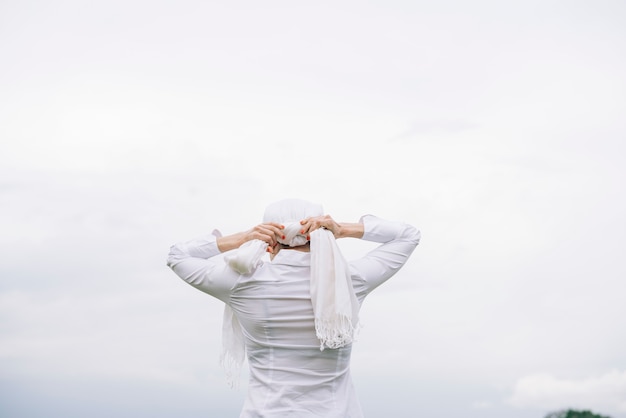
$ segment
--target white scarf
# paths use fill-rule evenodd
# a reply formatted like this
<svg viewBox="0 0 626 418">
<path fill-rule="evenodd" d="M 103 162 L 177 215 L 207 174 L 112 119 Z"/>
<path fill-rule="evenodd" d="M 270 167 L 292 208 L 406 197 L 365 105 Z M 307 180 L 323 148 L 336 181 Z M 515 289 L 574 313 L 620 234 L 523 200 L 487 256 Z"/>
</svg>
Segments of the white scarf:
<svg viewBox="0 0 626 418">
<path fill-rule="evenodd" d="M 359 304 L 354 291 L 347 263 L 338 247 L 332 232 L 323 228 L 311 232 L 311 277 L 310 290 L 315 318 L 316 335 L 321 344 L 320 349 L 324 350 L 325 346 L 332 349 L 336 349 L 352 343 L 355 329 L 358 324 L 358 318 Z"/>
<path fill-rule="evenodd" d="M 335 349 L 352 343 L 358 322 L 359 304 L 353 289 L 347 264 L 339 248 L 331 231 L 321 228 L 310 233 L 311 243 L 311 298 L 315 320 L 316 335 L 320 342 L 320 349 L 328 348 Z M 265 210 L 264 222 L 275 222 L 283 224 L 285 238 L 278 241 L 293 247 L 307 244 L 306 236 L 300 234 L 301 226 L 299 221 L 311 217 L 324 215 L 321 206 L 302 200 L 290 199 L 274 203 Z M 231 308 L 226 304 L 224 311 L 221 362 L 226 371 L 229 386 L 234 386 L 245 355 L 245 347 L 241 327 Z M 226 262 L 237 272 L 244 275 L 252 274 L 261 263 L 261 259 L 266 252 L 268 244 L 260 240 L 253 240 L 245 243 L 241 247 L 225 257 Z"/>
</svg>

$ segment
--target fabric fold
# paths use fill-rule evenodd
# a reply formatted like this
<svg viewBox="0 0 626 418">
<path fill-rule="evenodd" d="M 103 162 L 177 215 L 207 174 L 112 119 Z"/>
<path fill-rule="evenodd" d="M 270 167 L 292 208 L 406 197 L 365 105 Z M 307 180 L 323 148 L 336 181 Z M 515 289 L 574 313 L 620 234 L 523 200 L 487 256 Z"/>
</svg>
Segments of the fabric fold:
<svg viewBox="0 0 626 418">
<path fill-rule="evenodd" d="M 342 347 L 353 342 L 354 333 L 358 323 L 359 304 L 353 288 L 347 263 L 342 254 L 331 231 L 321 228 L 311 232 L 311 298 L 315 319 L 316 334 L 321 343 L 320 349 L 329 348 L 334 349 Z"/>
<path fill-rule="evenodd" d="M 320 340 L 320 349 L 337 349 L 353 342 L 355 331 L 358 325 L 359 304 L 353 288 L 347 263 L 338 247 L 333 233 L 324 227 L 310 232 L 311 272 L 310 292 L 314 316 L 316 337 Z M 294 199 L 275 202 L 266 209 L 263 221 L 280 223 L 285 226 L 283 230 L 285 237 L 278 240 L 282 244 L 294 247 L 306 245 L 308 241 L 306 236 L 300 233 L 301 229 L 300 220 L 323 215 L 323 210 L 321 206 L 310 202 Z M 232 309 L 227 304 L 224 308 L 221 363 L 226 372 L 228 382 L 231 387 L 235 386 L 245 355 L 245 344 L 241 327 Z M 262 263 L 262 258 L 266 252 L 268 244 L 260 240 L 250 240 L 224 258 L 227 264 L 241 275 L 251 275 Z"/>
<path fill-rule="evenodd" d="M 225 256 L 225 260 L 231 268 L 240 274 L 245 275 L 252 274 L 261 263 L 261 260 L 265 253 L 268 247 L 267 242 L 256 239 L 247 242 L 242 245 L 236 250 Z"/>
<path fill-rule="evenodd" d="M 227 384 L 232 388 L 237 387 L 241 368 L 244 361 L 245 353 L 245 345 L 241 326 L 232 309 L 229 305 L 225 304 L 223 315 L 222 334 L 222 350 L 220 358 L 220 363 L 226 374 Z"/>
</svg>

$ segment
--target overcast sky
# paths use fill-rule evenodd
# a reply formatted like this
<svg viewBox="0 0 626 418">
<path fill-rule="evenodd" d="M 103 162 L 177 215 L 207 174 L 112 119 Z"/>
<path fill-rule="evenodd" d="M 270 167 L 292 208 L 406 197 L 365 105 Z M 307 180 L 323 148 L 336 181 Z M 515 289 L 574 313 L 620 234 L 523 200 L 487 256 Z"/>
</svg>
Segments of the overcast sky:
<svg viewBox="0 0 626 418">
<path fill-rule="evenodd" d="M 222 304 L 185 284 L 164 265 L 170 245 L 219 229 L 225 234 L 240 231 L 259 223 L 265 206 L 278 198 L 299 197 L 318 202 L 339 221 L 355 221 L 366 212 L 410 223 L 422 230 L 422 242 L 403 270 L 369 297 L 362 309 L 362 333 L 353 350 L 353 377 L 367 417 L 407 418 L 542 418 L 547 412 L 570 407 L 590 409 L 615 418 L 626 418 L 626 269 L 624 258 L 626 227 L 626 4 L 622 1 L 293 1 L 0 1 L 0 415 L 9 417 L 237 417 L 246 390 L 230 391 L 218 364 Z M 358 241 L 341 241 L 347 256 L 354 257 L 371 247 Z"/>
</svg>

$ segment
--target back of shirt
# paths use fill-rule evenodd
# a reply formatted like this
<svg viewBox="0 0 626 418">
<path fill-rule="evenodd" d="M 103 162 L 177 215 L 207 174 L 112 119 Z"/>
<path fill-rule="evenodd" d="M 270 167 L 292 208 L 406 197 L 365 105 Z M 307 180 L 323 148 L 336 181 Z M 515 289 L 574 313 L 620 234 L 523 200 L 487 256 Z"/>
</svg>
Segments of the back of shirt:
<svg viewBox="0 0 626 418">
<path fill-rule="evenodd" d="M 241 276 L 231 293 L 230 304 L 243 329 L 250 370 L 250 378 L 248 395 L 241 417 L 361 417 L 362 413 L 352 385 L 349 369 L 351 346 L 320 351 L 320 343 L 315 334 L 314 318 L 310 295 L 310 254 L 292 250 L 281 250 L 272 262 L 263 264 L 252 276 Z"/>
</svg>

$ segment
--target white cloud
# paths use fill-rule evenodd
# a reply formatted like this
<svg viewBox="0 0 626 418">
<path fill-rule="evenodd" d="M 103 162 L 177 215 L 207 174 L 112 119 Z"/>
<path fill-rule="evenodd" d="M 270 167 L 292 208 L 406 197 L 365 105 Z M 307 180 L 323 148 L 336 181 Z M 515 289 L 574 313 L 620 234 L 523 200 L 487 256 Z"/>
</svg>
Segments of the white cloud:
<svg viewBox="0 0 626 418">
<path fill-rule="evenodd" d="M 602 375 L 569 379 L 556 377 L 550 374 L 536 374 L 523 377 L 516 382 L 512 396 L 507 400 L 510 404 L 519 407 L 541 408 L 545 409 L 578 408 L 591 409 L 600 413 L 610 413 L 621 417 L 626 415 L 626 371 L 613 370 Z"/>
</svg>

